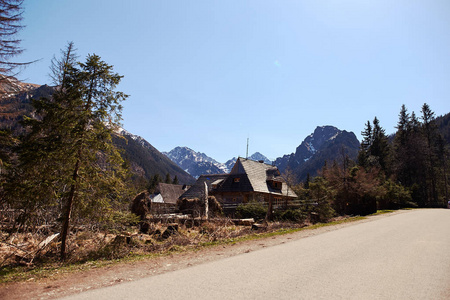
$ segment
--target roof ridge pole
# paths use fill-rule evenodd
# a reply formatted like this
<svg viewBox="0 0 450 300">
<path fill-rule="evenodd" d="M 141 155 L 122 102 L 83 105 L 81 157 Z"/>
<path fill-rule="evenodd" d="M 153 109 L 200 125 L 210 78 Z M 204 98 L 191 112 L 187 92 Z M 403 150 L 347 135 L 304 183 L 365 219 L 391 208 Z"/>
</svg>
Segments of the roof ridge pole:
<svg viewBox="0 0 450 300">
<path fill-rule="evenodd" d="M 246 155 L 246 159 L 248 159 L 248 154 L 249 140 L 249 136 L 247 139 L 247 144 Z"/>
</svg>

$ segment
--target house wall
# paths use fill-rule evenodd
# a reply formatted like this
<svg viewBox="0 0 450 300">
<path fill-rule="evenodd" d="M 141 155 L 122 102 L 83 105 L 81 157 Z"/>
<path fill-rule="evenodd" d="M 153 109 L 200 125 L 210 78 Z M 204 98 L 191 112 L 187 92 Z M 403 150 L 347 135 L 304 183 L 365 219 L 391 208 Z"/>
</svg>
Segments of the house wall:
<svg viewBox="0 0 450 300">
<path fill-rule="evenodd" d="M 236 192 L 214 193 L 214 192 L 210 195 L 214 195 L 220 203 L 246 203 L 255 201 L 256 202 L 268 202 L 269 200 L 270 194 L 254 192 L 248 192 L 244 193 Z M 290 200 L 291 198 L 284 197 L 280 195 L 272 195 L 273 199 L 280 203 L 286 201 L 286 199 Z"/>
</svg>

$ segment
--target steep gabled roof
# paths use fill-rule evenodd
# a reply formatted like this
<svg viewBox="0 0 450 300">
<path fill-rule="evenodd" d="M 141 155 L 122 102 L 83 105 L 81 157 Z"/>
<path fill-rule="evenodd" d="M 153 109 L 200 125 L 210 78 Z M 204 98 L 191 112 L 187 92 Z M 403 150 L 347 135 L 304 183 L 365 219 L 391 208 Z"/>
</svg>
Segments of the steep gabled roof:
<svg viewBox="0 0 450 300">
<path fill-rule="evenodd" d="M 225 180 L 221 183 L 215 191 L 220 192 L 249 192 L 253 191 L 253 188 L 251 183 L 247 175 L 245 173 L 243 174 L 228 174 L 228 175 Z M 234 181 L 239 178 L 239 182 Z"/>
<path fill-rule="evenodd" d="M 282 177 L 277 167 L 257 161 L 255 161 L 239 157 L 230 173 L 229 178 L 220 186 L 219 191 L 227 192 L 230 191 L 239 191 L 246 192 L 252 191 L 262 193 L 278 194 L 279 195 L 288 196 L 293 198 L 298 197 L 293 190 L 289 188 L 285 181 Z M 275 181 L 282 182 L 282 190 L 272 188 L 270 181 Z M 239 177 L 239 185 L 235 184 L 233 188 L 234 178 Z"/>
<path fill-rule="evenodd" d="M 163 183 L 159 183 L 156 189 L 156 192 L 160 194 L 162 197 L 164 201 L 164 203 L 176 204 L 177 200 L 185 191 L 186 190 L 182 188 L 185 186 L 181 185 L 169 184 Z"/>
<path fill-rule="evenodd" d="M 208 192 L 210 192 L 212 188 L 212 183 L 216 182 L 216 181 L 225 179 L 230 174 L 211 174 L 207 175 L 201 175 L 193 186 L 185 192 L 179 197 L 180 199 L 187 198 L 187 199 L 200 198 L 203 196 L 204 192 L 204 182 L 206 182 L 208 187 Z"/>
<path fill-rule="evenodd" d="M 181 199 L 186 198 L 190 199 L 195 198 L 201 198 L 204 192 L 204 182 L 206 182 L 208 187 L 208 192 L 242 192 L 254 192 L 278 195 L 293 198 L 297 197 L 293 190 L 289 188 L 285 181 L 281 176 L 277 167 L 260 162 L 242 158 L 238 158 L 234 166 L 229 174 L 201 175 L 193 186 L 179 197 Z M 272 182 L 274 181 L 283 183 L 281 189 L 276 189 L 272 187 Z M 212 188 L 213 183 L 217 186 L 216 190 Z"/>
</svg>

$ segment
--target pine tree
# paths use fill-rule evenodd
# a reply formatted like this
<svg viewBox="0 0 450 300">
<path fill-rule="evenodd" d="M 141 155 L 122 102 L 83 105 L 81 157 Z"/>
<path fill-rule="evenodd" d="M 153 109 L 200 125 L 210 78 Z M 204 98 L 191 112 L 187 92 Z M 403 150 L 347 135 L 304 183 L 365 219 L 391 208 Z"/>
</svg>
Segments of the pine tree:
<svg viewBox="0 0 450 300">
<path fill-rule="evenodd" d="M 405 145 L 408 139 L 408 135 L 410 131 L 411 123 L 410 117 L 406 107 L 403 103 L 401 110 L 399 114 L 399 120 L 396 127 L 397 131 L 395 139 L 396 139 L 396 143 L 398 147 Z"/>
<path fill-rule="evenodd" d="M 79 117 L 76 125 L 71 132 L 76 150 L 73 154 L 71 184 L 70 191 L 66 201 L 63 216 L 61 258 L 65 259 L 65 242 L 71 217 L 72 207 L 76 199 L 80 210 L 87 210 L 90 214 L 101 212 L 103 208 L 109 209 L 108 202 L 121 194 L 124 188 L 122 180 L 123 172 L 122 167 L 123 161 L 117 150 L 113 145 L 111 135 L 120 121 L 122 108 L 120 104 L 127 96 L 121 92 L 114 91 L 122 77 L 112 71 L 113 67 L 102 61 L 96 54 L 88 56 L 85 63 L 80 63 L 78 68 L 69 69 L 68 84 L 68 91 L 72 90 L 78 96 L 75 102 L 79 110 Z M 93 206 L 100 210 L 92 210 Z"/>
<path fill-rule="evenodd" d="M 388 139 L 383 128 L 379 125 L 379 121 L 376 116 L 373 121 L 373 140 L 372 144 L 370 148 L 370 155 L 376 158 L 376 160 L 380 167 L 386 174 L 390 174 L 389 155 L 389 148 Z"/>
<path fill-rule="evenodd" d="M 18 196 L 27 212 L 40 211 L 53 207 L 62 207 L 61 214 L 62 223 L 61 236 L 61 258 L 66 259 L 66 242 L 72 217 L 97 220 L 104 223 L 116 211 L 111 207 L 119 202 L 125 191 L 124 180 L 127 171 L 123 169 L 123 161 L 117 150 L 113 145 L 111 135 L 119 122 L 121 110 L 120 102 L 126 99 L 126 95 L 114 90 L 122 77 L 112 71 L 112 66 L 106 64 L 96 55 L 89 55 L 84 63 L 74 64 L 72 54 L 73 44 L 69 44 L 60 63 L 64 68 L 58 69 L 61 74 L 55 74 L 55 78 L 60 78 L 60 87 L 51 98 L 34 101 L 33 104 L 42 119 L 28 119 L 26 123 L 30 129 L 30 134 L 25 138 L 20 151 L 20 167 L 15 181 L 18 186 L 17 191 L 12 195 Z"/>
<path fill-rule="evenodd" d="M 179 184 L 179 180 L 176 174 L 173 180 L 173 184 L 179 185 L 177 184 Z"/>
<path fill-rule="evenodd" d="M 358 154 L 358 164 L 363 167 L 367 169 L 374 167 L 380 168 L 386 173 L 390 173 L 389 156 L 389 146 L 387 137 L 384 129 L 380 125 L 379 121 L 376 116 L 373 121 L 373 127 L 368 120 L 366 124 L 365 130 L 361 133 L 363 137 L 360 150 Z"/>
<path fill-rule="evenodd" d="M 394 173 L 398 181 L 412 192 L 412 199 L 420 206 L 442 206 L 444 203 L 442 196 L 448 194 L 447 183 L 446 155 L 445 146 L 436 126 L 434 114 L 431 110 L 429 106 L 425 103 L 422 107 L 421 123 L 413 111 L 409 117 L 406 110 L 406 106 L 402 106 L 399 116 L 396 135 L 394 139 L 393 156 Z"/>
<path fill-rule="evenodd" d="M 172 184 L 172 181 L 169 173 L 167 173 L 165 179 L 164 183 L 165 182 L 167 184 Z"/>
<path fill-rule="evenodd" d="M 159 174 L 156 174 L 152 176 L 150 182 L 148 189 L 149 192 L 152 193 L 154 192 L 157 186 L 162 180 Z"/>
<path fill-rule="evenodd" d="M 410 162 L 411 156 L 411 150 L 412 124 L 411 118 L 409 114 L 405 105 L 402 105 L 401 110 L 399 114 L 399 120 L 396 127 L 397 129 L 393 144 L 393 154 L 394 168 L 397 178 L 400 182 L 406 186 L 411 186 L 413 181 L 412 177 L 413 171 L 412 169 L 414 165 Z"/>
<path fill-rule="evenodd" d="M 430 109 L 429 105 L 425 103 L 422 107 L 422 117 L 421 115 L 422 123 L 422 129 L 423 135 L 425 139 L 426 145 L 425 151 L 427 159 L 427 170 L 426 168 L 428 187 L 428 199 L 429 205 L 435 206 L 439 202 L 438 198 L 437 183 L 436 169 L 437 163 L 437 151 L 438 153 L 437 144 L 438 136 L 437 127 L 435 123 L 435 116 L 434 112 Z"/>
<path fill-rule="evenodd" d="M 58 212 L 53 209 L 61 205 L 62 195 L 66 194 L 69 182 L 65 181 L 68 173 L 67 164 L 64 163 L 66 157 L 70 157 L 71 153 L 64 153 L 74 148 L 68 145 L 74 143 L 70 138 L 70 132 L 76 123 L 78 106 L 71 102 L 72 95 L 67 87 L 65 82 L 61 81 L 57 90 L 51 98 L 45 99 L 33 99 L 32 103 L 37 115 L 41 117 L 37 119 L 26 117 L 23 122 L 24 126 L 29 129 L 18 149 L 19 161 L 17 166 L 6 184 L 7 198 L 12 206 L 18 208 L 23 212 L 20 217 L 22 225 L 35 225 L 56 218 Z M 67 74 L 69 67 L 75 64 L 75 60 L 66 58 L 72 58 L 72 52 L 73 48 L 69 45 L 64 51 L 63 58 L 60 63 L 61 78 Z"/>
<path fill-rule="evenodd" d="M 310 187 L 310 175 L 308 171 L 307 176 L 304 184 L 304 188 L 306 189 L 309 189 Z"/>
<path fill-rule="evenodd" d="M 370 148 L 371 146 L 373 141 L 372 126 L 369 120 L 366 122 L 364 131 L 361 132 L 363 139 L 360 146 L 360 150 L 358 154 L 358 164 L 363 167 L 368 169 L 369 165 Z"/>
</svg>

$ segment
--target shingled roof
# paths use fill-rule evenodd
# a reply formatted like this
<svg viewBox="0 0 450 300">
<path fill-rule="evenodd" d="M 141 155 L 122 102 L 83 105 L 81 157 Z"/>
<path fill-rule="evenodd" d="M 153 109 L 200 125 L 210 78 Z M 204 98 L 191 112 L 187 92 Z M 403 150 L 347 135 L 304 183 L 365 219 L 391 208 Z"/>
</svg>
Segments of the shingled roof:
<svg viewBox="0 0 450 300">
<path fill-rule="evenodd" d="M 253 192 L 273 194 L 296 198 L 297 196 L 293 190 L 289 188 L 285 181 L 282 177 L 277 167 L 257 161 L 255 161 L 239 157 L 229 175 L 223 183 L 218 187 L 217 192 L 230 192 L 234 191 L 249 192 Z M 270 182 L 275 181 L 283 183 L 281 190 L 273 188 Z M 235 182 L 235 178 L 239 178 L 239 182 Z"/>
<path fill-rule="evenodd" d="M 270 194 L 293 198 L 298 197 L 293 190 L 289 188 L 285 181 L 282 177 L 277 167 L 257 161 L 242 158 L 238 158 L 234 166 L 229 174 L 223 174 L 201 175 L 193 186 L 179 197 L 180 199 L 187 198 L 187 199 L 202 198 L 204 191 L 204 182 L 207 183 L 209 193 L 244 192 L 253 192 Z M 272 181 L 283 183 L 281 189 L 273 188 Z"/>
<path fill-rule="evenodd" d="M 206 182 L 208 187 L 208 191 L 209 193 L 212 189 L 212 184 L 219 181 L 220 180 L 224 180 L 230 174 L 211 174 L 207 175 L 202 175 L 199 177 L 194 185 L 179 197 L 181 199 L 185 198 L 189 199 L 200 198 L 203 196 L 204 190 L 204 182 Z"/>
<path fill-rule="evenodd" d="M 181 185 L 169 184 L 163 183 L 159 183 L 156 189 L 156 194 L 159 194 L 158 193 L 162 196 L 164 203 L 175 204 L 176 204 L 177 200 L 185 191 L 185 186 Z"/>
</svg>

